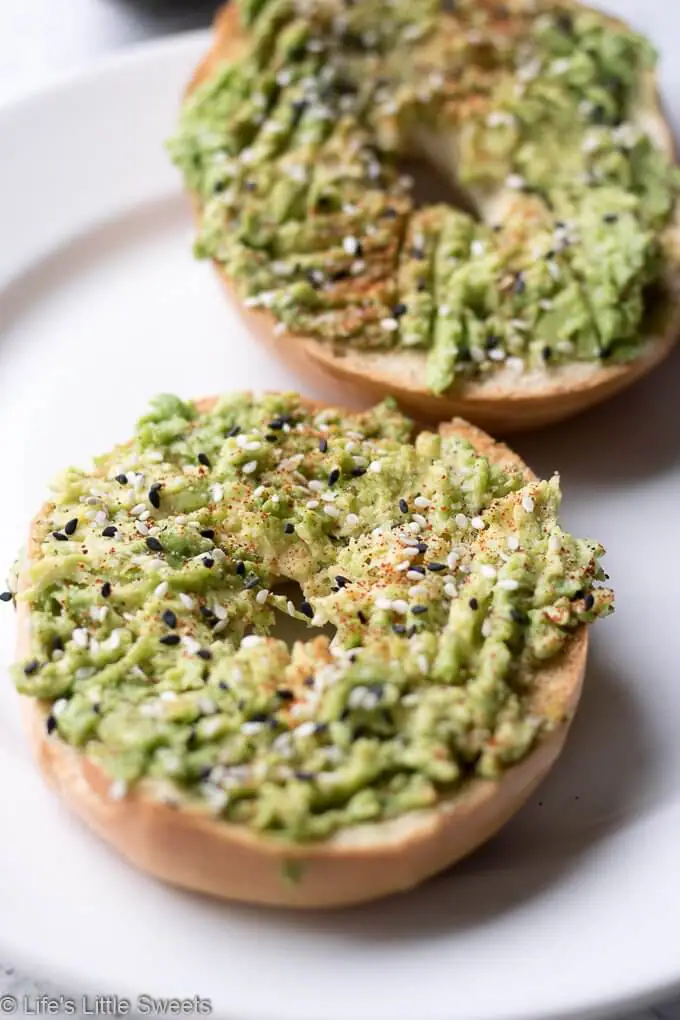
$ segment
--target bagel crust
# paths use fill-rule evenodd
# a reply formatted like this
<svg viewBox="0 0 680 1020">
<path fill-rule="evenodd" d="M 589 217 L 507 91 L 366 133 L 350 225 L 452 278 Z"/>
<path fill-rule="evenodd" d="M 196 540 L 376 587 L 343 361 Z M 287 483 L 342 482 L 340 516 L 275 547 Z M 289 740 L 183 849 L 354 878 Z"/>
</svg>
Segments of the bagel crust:
<svg viewBox="0 0 680 1020">
<path fill-rule="evenodd" d="M 593 335 L 586 343 L 582 335 L 571 344 L 552 322 L 551 299 L 541 298 L 542 313 L 513 311 L 508 330 L 525 330 L 528 340 L 509 335 L 501 322 L 502 339 L 489 358 L 483 341 L 457 338 L 468 311 L 457 312 L 445 284 L 439 283 L 433 308 L 422 314 L 431 326 L 411 322 L 413 308 L 423 303 L 409 282 L 413 275 L 405 254 L 428 229 L 456 231 L 466 217 L 440 205 L 415 211 L 399 182 L 383 185 L 361 184 L 367 195 L 360 222 L 379 229 L 368 237 L 347 215 L 337 228 L 332 265 L 340 265 L 335 284 L 321 262 L 301 283 L 279 292 L 271 267 L 282 260 L 277 248 L 286 249 L 286 240 L 265 246 L 266 230 L 253 257 L 239 220 L 250 199 L 230 177 L 219 178 L 219 152 L 213 155 L 203 120 L 187 140 L 180 133 L 171 145 L 174 158 L 185 174 L 199 230 L 198 253 L 210 257 L 230 300 L 252 334 L 311 383 L 331 379 L 349 399 L 394 396 L 405 410 L 420 420 L 439 421 L 461 415 L 489 430 L 505 432 L 531 429 L 566 418 L 622 390 L 665 359 L 680 331 L 680 210 L 673 173 L 674 143 L 661 106 L 653 69 L 643 63 L 620 128 L 638 132 L 656 155 L 669 196 L 664 212 L 648 221 L 639 213 L 649 240 L 649 268 L 631 276 L 615 300 L 599 313 L 590 295 L 607 291 L 619 270 L 613 266 L 604 284 L 590 278 L 594 266 L 606 264 L 611 255 L 585 251 L 592 264 L 576 271 L 576 285 L 591 308 Z M 403 114 L 407 127 L 389 111 L 364 131 L 376 130 L 376 140 L 361 134 L 362 144 L 373 144 L 381 151 L 427 159 L 446 174 L 489 227 L 504 224 L 499 251 L 507 253 L 519 238 L 520 249 L 551 247 L 552 216 L 542 198 L 519 190 L 517 172 L 461 184 L 458 178 L 461 146 L 467 144 L 466 125 L 476 114 L 458 100 L 435 100 L 421 113 Z M 252 34 L 268 18 L 281 20 L 280 32 L 285 35 L 284 0 L 255 3 L 229 4 L 217 15 L 213 44 L 193 76 L 185 105 L 187 119 L 202 104 L 212 103 L 210 90 L 250 53 Z M 533 5 L 521 0 L 495 6 L 500 22 L 489 21 L 489 46 L 521 30 L 516 26 L 556 11 L 567 24 L 589 15 L 614 38 L 630 32 L 624 24 L 569 0 L 543 0 Z M 465 30 L 477 31 L 488 5 L 460 2 L 457 17 L 437 11 L 432 61 Z M 511 255 L 497 293 L 533 278 L 534 264 L 523 255 Z M 285 147 L 280 167 L 271 156 L 272 177 L 263 163 L 263 195 L 272 195 L 287 164 Z M 498 317 L 489 316 L 474 323 L 495 343 Z M 359 257 L 346 266 L 338 245 L 358 241 Z M 492 233 L 482 231 L 471 244 L 473 254 L 494 242 Z M 460 361 L 451 369 L 447 344 L 466 352 L 467 365 Z M 640 302 L 640 308 L 613 325 L 623 303 Z M 398 219 L 392 235 L 384 224 L 384 201 Z M 621 234 L 615 248 L 632 253 L 638 242 Z M 305 226 L 319 218 L 319 209 L 307 207 Z M 591 145 L 587 124 L 575 145 Z M 217 98 L 214 117 L 209 130 L 220 131 Z M 403 62 L 425 60 L 405 49 Z M 260 163 L 254 163 L 250 184 L 254 190 Z M 342 209 L 358 204 L 356 188 Z M 302 7 L 292 25 L 302 25 L 306 16 Z M 421 11 L 434 12 L 438 5 L 427 0 Z M 429 340 L 417 338 L 420 329 L 432 331 Z M 385 67 L 377 60 L 373 73 L 382 74 Z M 558 272 L 569 274 L 569 256 Z M 398 78 L 390 86 L 390 95 L 401 87 Z M 554 288 L 558 305 L 561 300 L 561 283 Z M 351 151 L 353 136 L 349 133 L 344 147 Z M 306 312 L 321 300 L 321 312 Z M 282 75 L 290 75 L 284 54 Z M 626 192 L 622 203 L 638 201 Z M 199 164 L 204 165 L 202 182 L 197 178 Z M 493 108 L 489 118 L 505 116 Z M 557 251 L 564 242 L 557 230 Z M 407 8 L 415 19 L 418 5 Z M 299 265 L 311 265 L 309 254 Z M 595 249 L 592 238 L 583 245 Z M 319 9 L 334 7 L 330 0 Z M 433 103 L 437 116 L 428 114 Z"/>
<path fill-rule="evenodd" d="M 168 883 L 229 899 L 280 906 L 311 908 L 342 906 L 372 900 L 413 887 L 462 858 L 494 834 L 525 802 L 556 760 L 564 744 L 581 692 L 587 653 L 587 621 L 608 611 L 611 597 L 605 589 L 593 588 L 579 617 L 572 617 L 571 633 L 559 653 L 542 661 L 533 675 L 524 709 L 527 717 L 545 721 L 528 752 L 517 763 L 508 765 L 489 778 L 474 775 L 439 796 L 434 806 L 408 811 L 386 820 L 341 826 L 325 839 L 299 840 L 228 821 L 204 802 L 186 798 L 171 780 L 145 775 L 128 787 L 112 777 L 91 745 L 76 746 L 61 737 L 55 723 L 55 698 L 22 697 L 25 729 L 40 769 L 52 788 L 91 829 L 137 867 Z M 35 598 L 36 568 L 44 564 L 45 520 L 53 520 L 54 506 L 44 507 L 32 525 L 27 552 L 20 570 L 17 589 L 19 688 L 25 692 L 38 674 L 31 656 L 36 654 L 32 602 Z M 462 440 L 502 472 L 517 473 L 524 486 L 517 494 L 528 505 L 530 491 L 539 499 L 538 482 L 516 454 L 459 418 L 441 428 L 442 437 Z M 207 399 L 194 405 L 200 414 L 209 414 L 216 402 Z M 554 614 L 563 600 L 547 611 Z M 585 598 L 582 590 L 572 598 Z"/>
</svg>

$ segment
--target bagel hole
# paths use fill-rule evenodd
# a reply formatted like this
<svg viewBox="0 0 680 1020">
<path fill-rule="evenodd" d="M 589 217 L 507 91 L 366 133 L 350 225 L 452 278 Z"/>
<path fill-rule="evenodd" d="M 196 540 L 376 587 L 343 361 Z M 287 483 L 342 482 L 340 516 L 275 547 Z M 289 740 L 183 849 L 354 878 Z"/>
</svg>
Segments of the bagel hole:
<svg viewBox="0 0 680 1020">
<path fill-rule="evenodd" d="M 270 632 L 270 636 L 284 642 L 291 649 L 296 642 L 308 642 L 320 636 L 328 638 L 329 642 L 333 639 L 336 633 L 336 628 L 330 624 L 320 627 L 312 625 L 311 620 L 307 623 L 289 616 L 285 613 L 277 610 L 275 623 Z M 276 594 L 281 595 L 292 602 L 298 609 L 305 598 L 303 592 L 298 582 L 288 581 L 280 585 L 276 585 L 274 590 Z"/>
<path fill-rule="evenodd" d="M 398 166 L 400 173 L 410 176 L 413 180 L 411 195 L 415 208 L 421 208 L 437 204 L 444 204 L 458 209 L 479 220 L 479 214 L 470 197 L 457 183 L 453 174 L 445 171 L 426 155 L 409 156 L 399 160 Z"/>
</svg>

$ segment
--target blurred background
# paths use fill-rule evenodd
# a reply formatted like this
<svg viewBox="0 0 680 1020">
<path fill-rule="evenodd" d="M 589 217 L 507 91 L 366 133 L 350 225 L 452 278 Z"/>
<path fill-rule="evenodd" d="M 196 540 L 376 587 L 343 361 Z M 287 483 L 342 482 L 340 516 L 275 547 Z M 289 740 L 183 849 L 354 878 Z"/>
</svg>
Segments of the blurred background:
<svg viewBox="0 0 680 1020">
<path fill-rule="evenodd" d="M 208 26 L 220 0 L 0 0 L 0 101 L 40 85 L 54 76 L 85 66 L 102 55 L 133 43 L 178 32 Z"/>
</svg>

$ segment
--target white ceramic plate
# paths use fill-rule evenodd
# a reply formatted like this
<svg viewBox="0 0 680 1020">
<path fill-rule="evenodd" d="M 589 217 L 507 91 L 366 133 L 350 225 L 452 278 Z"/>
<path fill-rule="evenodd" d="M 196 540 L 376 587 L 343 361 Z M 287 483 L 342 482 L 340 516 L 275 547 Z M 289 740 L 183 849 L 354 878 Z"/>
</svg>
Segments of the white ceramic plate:
<svg viewBox="0 0 680 1020">
<path fill-rule="evenodd" d="M 461 867 L 417 892 L 370 908 L 303 917 L 219 904 L 166 889 L 128 868 L 77 824 L 43 787 L 22 743 L 15 695 L 6 677 L 0 688 L 0 951 L 6 958 L 75 989 L 122 995 L 145 993 L 211 997 L 216 1014 L 238 1020 L 536 1020 L 610 1013 L 680 987 L 680 739 L 680 539 L 680 356 L 676 356 L 633 392 L 572 423 L 516 444 L 541 471 L 562 470 L 569 525 L 604 541 L 619 603 L 616 616 L 596 629 L 585 697 L 566 755 L 540 794 L 493 843 Z M 171 389 L 189 397 L 235 387 L 295 387 L 295 377 L 255 348 L 230 315 L 208 267 L 191 261 L 188 209 L 162 149 L 183 83 L 206 43 L 194 35 L 138 50 L 0 111 L 0 434 L 3 448 L 0 511 L 0 563 L 9 565 L 52 474 L 65 463 L 80 462 L 124 436 L 152 393 Z M 680 9 L 665 0 L 621 0 L 614 10 L 634 17 L 664 49 L 663 85 L 672 113 L 680 114 Z M 2 676 L 12 655 L 13 613 L 5 606 L 0 621 Z"/>
</svg>

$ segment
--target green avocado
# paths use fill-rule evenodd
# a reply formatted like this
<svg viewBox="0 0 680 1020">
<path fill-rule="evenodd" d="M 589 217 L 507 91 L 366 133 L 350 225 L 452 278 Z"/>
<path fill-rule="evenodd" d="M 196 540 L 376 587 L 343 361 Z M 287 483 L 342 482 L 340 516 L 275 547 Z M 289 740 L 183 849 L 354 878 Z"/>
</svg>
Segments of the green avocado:
<svg viewBox="0 0 680 1020">
<path fill-rule="evenodd" d="M 529 709 L 535 669 L 560 652 L 576 628 L 610 612 L 613 594 L 601 585 L 600 546 L 568 535 L 558 526 L 559 481 L 529 482 L 518 472 L 501 470 L 460 437 L 419 433 L 390 400 L 364 413 L 312 410 L 291 393 L 258 398 L 247 394 L 222 397 L 208 411 L 172 395 L 159 396 L 139 422 L 131 441 L 98 458 L 90 470 L 69 469 L 56 481 L 54 495 L 35 525 L 35 547 L 16 598 L 30 613 L 30 650 L 12 670 L 18 691 L 48 704 L 47 733 L 81 750 L 111 776 L 111 797 L 125 796 L 129 784 L 154 779 L 156 795 L 198 804 L 227 820 L 298 842 L 323 838 L 345 826 L 392 817 L 430 804 L 476 776 L 493 778 L 529 752 L 544 732 L 560 721 Z M 309 638 L 290 646 L 275 631 L 286 617 L 309 629 Z"/>
<path fill-rule="evenodd" d="M 648 294 L 663 295 L 670 251 L 665 232 L 676 204 L 680 176 L 667 155 L 637 121 L 656 56 L 645 39 L 599 13 L 558 0 L 538 0 L 533 4 L 481 4 L 476 0 L 458 0 L 451 13 L 435 0 L 394 0 L 348 5 L 338 0 L 305 7 L 286 0 L 240 0 L 244 55 L 209 79 L 186 101 L 169 151 L 202 206 L 196 253 L 220 261 L 244 300 L 272 311 L 281 330 L 340 345 L 422 351 L 427 358 L 427 385 L 434 394 L 502 370 L 550 372 L 567 363 L 622 364 L 639 356 L 647 330 Z M 440 204 L 417 208 L 399 166 L 403 153 L 428 155 L 430 149 L 467 198 L 467 210 Z M 505 195 L 496 222 L 479 223 L 468 207 L 488 208 L 489 196 Z"/>
</svg>

